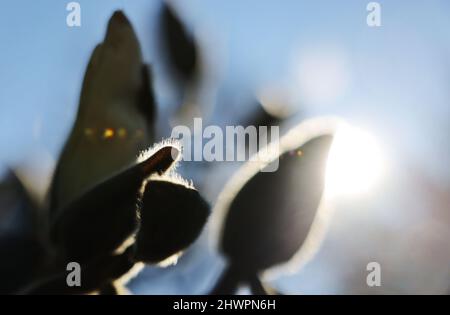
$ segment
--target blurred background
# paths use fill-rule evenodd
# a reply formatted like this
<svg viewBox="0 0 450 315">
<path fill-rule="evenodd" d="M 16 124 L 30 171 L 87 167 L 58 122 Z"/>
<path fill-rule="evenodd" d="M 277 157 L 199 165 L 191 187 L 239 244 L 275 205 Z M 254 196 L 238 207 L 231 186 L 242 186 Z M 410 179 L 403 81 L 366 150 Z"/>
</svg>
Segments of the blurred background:
<svg viewBox="0 0 450 315">
<path fill-rule="evenodd" d="M 67 1 L 44 1 L 4 0 L 0 12 L 0 179 L 0 235 L 20 226 L 20 209 L 24 207 L 24 196 L 11 185 L 10 169 L 14 169 L 19 179 L 38 203 L 45 197 L 54 167 L 76 115 L 82 81 L 88 60 L 95 45 L 103 40 L 108 19 L 117 8 L 123 10 L 132 23 L 140 42 L 144 61 L 151 64 L 158 107 L 157 139 L 169 137 L 173 126 L 190 120 L 185 117 L 202 117 L 205 122 L 219 126 L 243 124 L 254 120 L 263 109 L 270 113 L 278 112 L 282 131 L 306 118 L 333 115 L 343 118 L 351 127 L 340 134 L 330 157 L 327 173 L 327 201 L 333 209 L 325 238 L 316 255 L 301 269 L 269 279 L 270 284 L 288 294 L 449 294 L 450 283 L 450 2 L 443 0 L 423 0 L 381 1 L 381 27 L 369 27 L 366 22 L 368 0 L 338 1 L 282 1 L 262 0 L 202 1 L 198 0 L 168 1 L 197 45 L 201 68 L 195 96 L 187 96 L 171 76 L 167 66 L 167 54 L 161 40 L 161 14 L 164 3 L 156 0 L 110 1 L 77 1 L 81 7 L 81 27 L 67 27 Z M 211 241 L 209 226 L 176 265 L 165 268 L 148 267 L 129 284 L 132 292 L 142 294 L 203 294 L 209 291 L 221 273 L 224 263 Z M 213 204 L 224 185 L 241 164 L 228 162 L 201 163 L 185 162 L 180 172 L 192 179 L 197 189 Z M 381 287 L 370 287 L 366 285 L 367 264 L 373 261 L 381 264 Z M 178 114 L 180 105 L 194 102 L 197 106 L 182 117 Z"/>
</svg>

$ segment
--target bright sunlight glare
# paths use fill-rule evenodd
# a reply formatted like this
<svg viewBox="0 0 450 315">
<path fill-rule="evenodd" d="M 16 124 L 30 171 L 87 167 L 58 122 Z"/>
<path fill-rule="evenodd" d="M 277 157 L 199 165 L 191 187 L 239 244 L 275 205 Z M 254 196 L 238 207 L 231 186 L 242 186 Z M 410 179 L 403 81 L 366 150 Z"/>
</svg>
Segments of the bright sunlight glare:
<svg viewBox="0 0 450 315">
<path fill-rule="evenodd" d="M 336 132 L 330 151 L 327 165 L 326 176 L 326 194 L 331 197 L 343 196 L 348 197 L 368 193 L 373 190 L 379 182 L 383 172 L 385 165 L 381 148 L 374 137 L 363 130 L 349 125 L 342 125 Z"/>
</svg>

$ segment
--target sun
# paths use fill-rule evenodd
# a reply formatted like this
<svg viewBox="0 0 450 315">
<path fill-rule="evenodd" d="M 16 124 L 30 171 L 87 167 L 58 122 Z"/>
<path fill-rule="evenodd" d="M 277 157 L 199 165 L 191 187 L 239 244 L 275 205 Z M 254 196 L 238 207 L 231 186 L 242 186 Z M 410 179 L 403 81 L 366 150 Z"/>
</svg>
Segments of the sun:
<svg viewBox="0 0 450 315">
<path fill-rule="evenodd" d="M 370 193 L 379 183 L 385 169 L 385 163 L 382 149 L 380 145 L 372 135 L 361 129 L 345 124 L 338 128 L 331 147 L 327 164 L 326 175 L 326 194 L 330 197 L 337 197 L 342 196 L 346 197 Z"/>
</svg>

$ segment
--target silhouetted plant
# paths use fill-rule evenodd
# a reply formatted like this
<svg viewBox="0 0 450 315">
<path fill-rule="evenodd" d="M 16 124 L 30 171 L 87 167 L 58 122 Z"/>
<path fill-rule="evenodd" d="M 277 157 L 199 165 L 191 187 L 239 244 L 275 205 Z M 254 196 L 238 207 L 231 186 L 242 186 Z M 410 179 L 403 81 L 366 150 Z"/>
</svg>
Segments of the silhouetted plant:
<svg viewBox="0 0 450 315">
<path fill-rule="evenodd" d="M 168 58 L 169 64 L 174 74 L 176 79 L 181 81 L 181 83 L 185 84 L 193 80 L 197 74 L 199 63 L 199 55 L 196 42 L 192 38 L 183 25 L 174 10 L 165 2 L 161 16 L 162 40 L 165 45 Z"/>
<path fill-rule="evenodd" d="M 290 261 L 300 250 L 311 230 L 322 196 L 324 186 L 325 166 L 332 137 L 331 132 L 314 130 L 315 121 L 302 124 L 288 132 L 280 141 L 280 154 L 272 157 L 268 163 L 259 163 L 250 161 L 237 173 L 225 188 L 214 211 L 218 213 L 215 224 L 220 227 L 218 233 L 220 250 L 227 259 L 227 267 L 211 294 L 233 294 L 240 284 L 249 284 L 254 294 L 275 293 L 261 283 L 259 277 L 261 273 L 270 268 Z M 274 163 L 280 163 L 276 172 L 261 172 L 260 169 L 274 169 Z"/>
<path fill-rule="evenodd" d="M 143 62 L 138 40 L 130 23 L 123 13 L 118 10 L 110 19 L 104 41 L 94 49 L 85 73 L 76 120 L 56 166 L 50 191 L 46 227 L 46 259 L 40 274 L 21 292 L 31 294 L 83 294 L 87 293 L 114 294 L 126 293 L 125 282 L 144 264 L 164 265 L 175 260 L 200 234 L 209 214 L 209 207 L 195 188 L 174 171 L 182 153 L 178 143 L 168 140 L 155 145 L 155 131 L 156 107 L 149 67 Z M 249 161 L 223 191 L 216 209 L 222 217 L 218 216 L 215 223 L 220 226 L 220 249 L 227 259 L 228 265 L 212 294 L 233 294 L 240 283 L 249 284 L 254 294 L 276 293 L 259 280 L 263 271 L 292 260 L 305 246 L 305 241 L 310 234 L 323 193 L 325 163 L 332 138 L 331 133 L 322 130 L 303 128 L 305 124 L 300 124 L 280 140 L 281 153 L 264 165 Z M 184 88 L 194 81 L 198 72 L 199 55 L 197 47 L 171 8 L 164 4 L 162 15 L 162 27 L 171 67 Z M 72 260 L 81 264 L 81 286 L 68 287 L 66 265 Z M 279 124 L 279 118 L 260 110 L 251 118 L 256 126 Z M 260 167 L 272 167 L 275 159 L 280 162 L 276 172 L 260 172 Z"/>
<path fill-rule="evenodd" d="M 146 185 L 142 200 L 141 223 L 140 229 L 136 241 L 136 259 L 148 263 L 158 263 L 174 255 L 178 255 L 183 250 L 187 247 L 197 238 L 205 223 L 209 213 L 209 207 L 206 202 L 202 199 L 198 191 L 194 189 L 192 185 L 176 176 L 165 180 L 163 176 L 161 180 L 152 180 Z"/>
<path fill-rule="evenodd" d="M 37 208 L 35 204 L 28 194 L 28 193 L 13 169 L 7 171 L 6 175 L 0 183 L 0 277 L 0 294 L 10 294 L 15 292 L 28 283 L 32 278 L 36 276 L 40 266 L 40 262 L 45 253 L 43 246 L 39 241 L 36 227 L 37 213 Z"/>
<path fill-rule="evenodd" d="M 122 12 L 118 11 L 114 13 L 109 22 L 104 42 L 96 46 L 89 61 L 83 82 L 76 121 L 61 154 L 55 171 L 51 193 L 51 211 L 57 211 L 79 196 L 85 189 L 110 176 L 116 172 L 132 164 L 139 152 L 152 146 L 154 142 L 154 127 L 156 108 L 148 66 L 143 63 L 139 43 L 132 27 L 128 20 Z"/>
<path fill-rule="evenodd" d="M 209 215 L 209 207 L 192 185 L 175 173 L 174 166 L 180 158 L 181 149 L 175 141 L 165 141 L 146 151 L 154 142 L 155 104 L 148 67 L 143 64 L 138 41 L 130 24 L 122 12 L 115 12 L 110 20 L 104 42 L 96 47 L 91 57 L 84 79 L 77 118 L 57 165 L 50 193 L 50 217 L 49 228 L 50 260 L 42 277 L 25 289 L 24 293 L 46 294 L 51 293 L 89 293 L 116 294 L 122 292 L 122 285 L 127 274 L 139 263 L 160 263 L 177 256 L 198 237 Z M 69 287 L 66 282 L 66 264 L 72 261 L 81 264 L 81 287 Z"/>
</svg>

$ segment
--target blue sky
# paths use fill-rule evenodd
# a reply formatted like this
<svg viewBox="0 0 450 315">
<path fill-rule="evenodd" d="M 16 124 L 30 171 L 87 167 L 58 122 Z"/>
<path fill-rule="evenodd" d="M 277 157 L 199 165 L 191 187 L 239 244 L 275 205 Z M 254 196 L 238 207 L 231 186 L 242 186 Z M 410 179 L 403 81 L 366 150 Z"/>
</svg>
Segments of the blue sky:
<svg viewBox="0 0 450 315">
<path fill-rule="evenodd" d="M 275 1 L 173 1 L 186 22 L 200 37 L 209 32 L 221 50 L 208 52 L 222 79 L 218 93 L 232 91 L 236 98 L 245 98 L 261 86 L 277 82 L 284 87 L 295 89 L 295 82 L 292 78 L 292 55 L 307 50 L 313 51 L 336 50 L 346 59 L 347 70 L 352 77 L 352 84 L 339 97 L 324 105 L 304 104 L 313 115 L 318 112 L 354 115 L 370 120 L 376 125 L 383 123 L 384 132 L 390 137 L 392 133 L 407 153 L 425 162 L 429 159 L 428 154 L 449 158 L 449 143 L 445 136 L 449 117 L 449 95 L 448 91 L 450 42 L 448 11 L 450 5 L 445 1 L 382 1 L 382 27 L 377 29 L 366 27 L 366 1 L 346 1 L 344 6 L 341 1 L 284 1 L 282 5 Z M 161 87 L 157 92 L 163 101 L 171 96 L 164 96 L 165 75 L 159 61 L 156 20 L 160 5 L 159 1 L 79 1 L 82 9 L 82 28 L 70 28 L 66 26 L 66 1 L 4 1 L 0 16 L 0 34 L 3 44 L 0 53 L 0 160 L 10 162 L 25 154 L 32 145 L 41 145 L 53 155 L 57 155 L 75 114 L 81 82 L 87 60 L 94 45 L 102 39 L 107 20 L 114 9 L 123 8 L 131 20 L 139 36 L 146 61 L 155 64 L 157 81 Z M 237 106 L 242 113 L 247 110 L 237 101 L 222 110 L 230 114 L 229 107 Z M 432 156 L 433 164 L 440 164 L 446 160 Z M 436 176 L 443 172 L 434 169 Z"/>
</svg>

